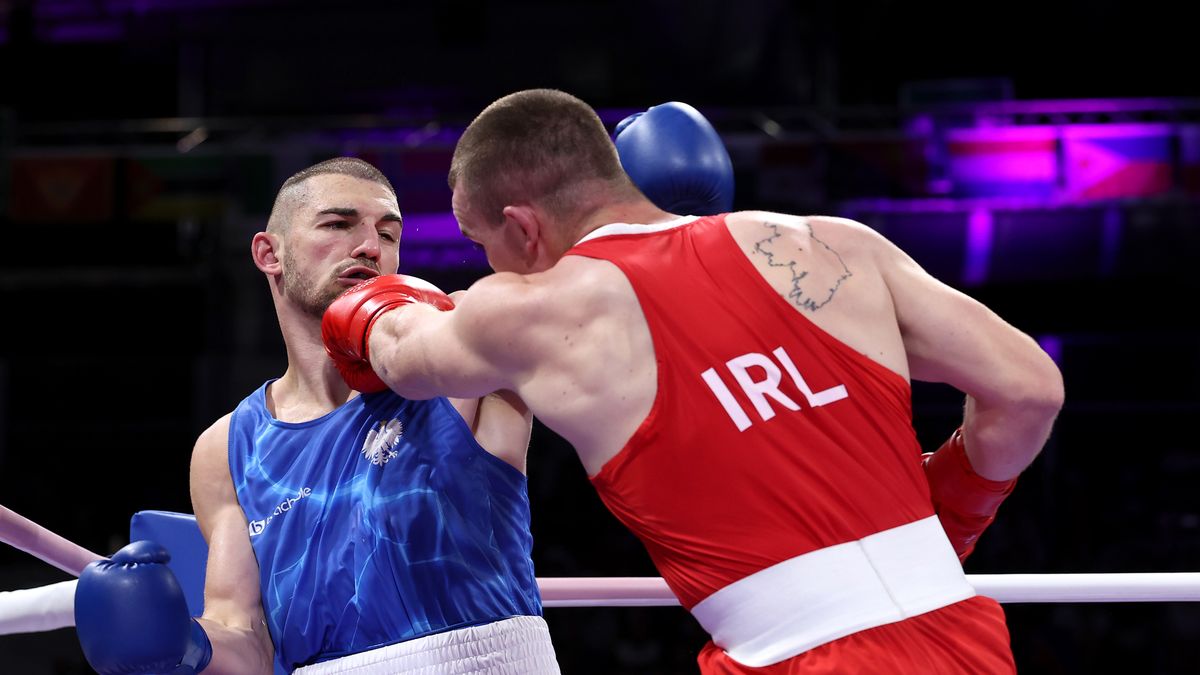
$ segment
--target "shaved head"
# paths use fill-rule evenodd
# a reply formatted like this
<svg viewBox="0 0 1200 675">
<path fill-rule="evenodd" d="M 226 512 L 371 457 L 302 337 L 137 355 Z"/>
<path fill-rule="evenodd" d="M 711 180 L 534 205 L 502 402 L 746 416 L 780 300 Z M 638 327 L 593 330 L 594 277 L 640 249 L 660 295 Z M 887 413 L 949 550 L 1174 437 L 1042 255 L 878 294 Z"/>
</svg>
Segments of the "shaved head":
<svg viewBox="0 0 1200 675">
<path fill-rule="evenodd" d="M 452 190 L 464 188 L 471 193 L 472 207 L 488 222 L 501 222 L 503 206 L 514 203 L 538 201 L 560 216 L 596 207 L 596 200 L 611 201 L 612 195 L 637 195 L 636 190 L 623 170 L 615 147 L 603 123 L 592 108 L 580 99 L 561 91 L 549 89 L 532 89 L 511 94 L 492 103 L 475 118 L 458 141 L 452 159 L 448 182 Z M 596 194 L 598 184 L 611 190 L 603 195 Z"/>
<path fill-rule="evenodd" d="M 395 190 L 386 176 L 372 165 L 360 159 L 351 157 L 338 157 L 318 163 L 292 175 L 284 182 L 277 195 L 268 222 L 267 231 L 276 234 L 284 234 L 291 222 L 298 207 L 307 202 L 310 192 L 307 183 L 308 179 L 320 175 L 343 175 L 380 184 L 386 188 L 395 198 Z"/>
</svg>

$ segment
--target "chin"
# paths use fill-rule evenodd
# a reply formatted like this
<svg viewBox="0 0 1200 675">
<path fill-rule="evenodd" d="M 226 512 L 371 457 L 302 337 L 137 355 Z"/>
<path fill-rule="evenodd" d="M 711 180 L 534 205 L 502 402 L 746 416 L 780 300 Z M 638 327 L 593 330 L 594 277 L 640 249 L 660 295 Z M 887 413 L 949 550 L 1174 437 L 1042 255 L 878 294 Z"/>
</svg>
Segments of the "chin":
<svg viewBox="0 0 1200 675">
<path fill-rule="evenodd" d="M 353 287 L 344 287 L 338 286 L 337 288 L 331 289 L 319 298 L 316 298 L 314 304 L 321 307 L 322 312 L 326 309 L 338 298 Z"/>
<path fill-rule="evenodd" d="M 332 287 L 324 290 L 322 293 L 314 293 L 306 297 L 297 299 L 297 303 L 303 310 L 307 314 L 318 317 L 322 317 L 324 313 L 333 302 L 348 289 L 339 287 Z"/>
</svg>

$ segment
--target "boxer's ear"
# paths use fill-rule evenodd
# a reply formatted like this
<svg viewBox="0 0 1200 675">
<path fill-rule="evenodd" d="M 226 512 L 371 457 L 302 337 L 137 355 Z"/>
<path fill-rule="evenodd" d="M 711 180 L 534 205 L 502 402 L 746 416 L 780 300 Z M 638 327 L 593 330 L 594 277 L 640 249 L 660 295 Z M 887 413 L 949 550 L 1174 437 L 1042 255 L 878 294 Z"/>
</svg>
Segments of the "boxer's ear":
<svg viewBox="0 0 1200 675">
<path fill-rule="evenodd" d="M 257 232 L 252 239 L 251 246 L 252 257 L 256 266 L 264 273 L 272 276 L 276 276 L 282 273 L 281 256 L 282 258 L 281 242 L 277 236 L 267 232 Z"/>
<path fill-rule="evenodd" d="M 530 269 L 546 247 L 546 243 L 543 238 L 546 232 L 541 216 L 535 208 L 529 205 L 508 205 L 503 208 L 504 226 L 511 229 L 504 234 L 519 248 L 521 258 Z"/>
</svg>

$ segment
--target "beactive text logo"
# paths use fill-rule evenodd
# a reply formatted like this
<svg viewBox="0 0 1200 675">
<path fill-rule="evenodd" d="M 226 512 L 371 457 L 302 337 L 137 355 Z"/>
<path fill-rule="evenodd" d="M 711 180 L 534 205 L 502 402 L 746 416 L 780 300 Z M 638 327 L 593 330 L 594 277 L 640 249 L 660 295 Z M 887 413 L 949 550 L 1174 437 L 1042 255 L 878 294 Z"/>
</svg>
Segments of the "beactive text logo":
<svg viewBox="0 0 1200 675">
<path fill-rule="evenodd" d="M 252 537 L 262 534 L 266 527 L 276 516 L 280 516 L 290 510 L 299 501 L 311 495 L 312 491 L 310 487 L 304 487 L 300 489 L 295 497 L 289 497 L 279 504 L 267 518 L 259 520 L 251 520 L 248 525 L 248 533 Z"/>
</svg>

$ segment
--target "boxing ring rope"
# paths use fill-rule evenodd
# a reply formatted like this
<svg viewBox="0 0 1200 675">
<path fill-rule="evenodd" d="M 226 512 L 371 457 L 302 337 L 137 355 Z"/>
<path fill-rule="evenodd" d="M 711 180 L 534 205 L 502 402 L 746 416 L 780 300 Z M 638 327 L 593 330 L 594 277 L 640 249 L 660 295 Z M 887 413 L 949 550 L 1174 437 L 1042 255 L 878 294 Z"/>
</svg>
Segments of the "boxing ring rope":
<svg viewBox="0 0 1200 675">
<path fill-rule="evenodd" d="M 1003 574 L 967 574 L 967 579 L 980 595 L 991 597 L 1002 603 L 1123 602 L 1139 602 L 1200 601 L 1200 573 L 1171 573 Z M 564 577 L 537 579 L 545 607 L 679 606 L 679 602 L 660 577 Z"/>
<path fill-rule="evenodd" d="M 1162 573 L 1006 574 L 968 574 L 967 578 L 980 594 L 991 597 L 1002 603 L 1200 602 L 1200 572 Z M 680 604 L 661 577 L 544 577 L 537 579 L 545 607 L 631 607 L 676 606 Z M 51 630 L 74 625 L 73 598 L 76 581 L 71 580 L 39 588 L 0 592 L 0 634 Z M 0 540 L 74 575 L 78 575 L 87 563 L 101 557 L 0 505 Z"/>
<path fill-rule="evenodd" d="M 75 576 L 79 575 L 87 564 L 103 557 L 68 540 L 40 525 L 0 505 L 0 540 Z"/>
<path fill-rule="evenodd" d="M 41 587 L 9 591 L 0 591 L 0 635 L 49 631 L 74 626 L 73 601 L 77 580 L 69 580 Z"/>
<path fill-rule="evenodd" d="M 73 604 L 76 581 L 66 581 L 37 588 L 0 592 L 0 634 L 47 631 L 74 625 Z M 87 564 L 103 557 L 0 505 L 0 540 L 77 577 Z"/>
</svg>

